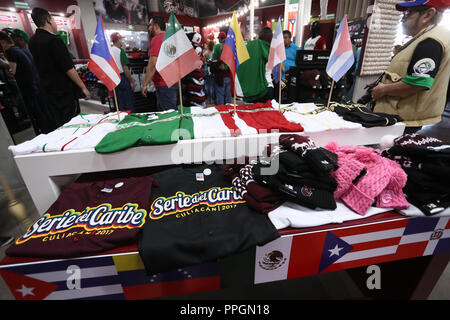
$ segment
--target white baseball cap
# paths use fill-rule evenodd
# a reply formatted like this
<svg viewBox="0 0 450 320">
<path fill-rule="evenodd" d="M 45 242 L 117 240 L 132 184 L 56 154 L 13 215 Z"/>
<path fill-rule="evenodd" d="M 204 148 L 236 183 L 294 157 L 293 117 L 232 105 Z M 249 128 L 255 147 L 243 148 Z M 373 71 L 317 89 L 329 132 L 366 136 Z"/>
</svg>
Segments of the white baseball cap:
<svg viewBox="0 0 450 320">
<path fill-rule="evenodd" d="M 199 33 L 195 33 L 192 39 L 192 42 L 198 45 L 200 45 L 202 38 L 200 34 Z"/>
</svg>

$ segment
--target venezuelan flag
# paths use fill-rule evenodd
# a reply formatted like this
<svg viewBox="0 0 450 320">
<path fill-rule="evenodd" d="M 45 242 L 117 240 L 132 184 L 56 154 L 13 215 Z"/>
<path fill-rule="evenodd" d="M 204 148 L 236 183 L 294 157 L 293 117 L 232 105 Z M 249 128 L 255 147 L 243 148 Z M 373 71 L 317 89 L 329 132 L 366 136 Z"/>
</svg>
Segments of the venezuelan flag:
<svg viewBox="0 0 450 320">
<path fill-rule="evenodd" d="M 232 79 L 236 78 L 235 77 L 236 71 L 239 65 L 250 58 L 245 44 L 242 36 L 236 15 L 236 12 L 233 12 L 231 23 L 227 33 L 227 37 L 224 44 L 221 56 L 221 60 L 227 64 L 232 74 Z"/>
</svg>

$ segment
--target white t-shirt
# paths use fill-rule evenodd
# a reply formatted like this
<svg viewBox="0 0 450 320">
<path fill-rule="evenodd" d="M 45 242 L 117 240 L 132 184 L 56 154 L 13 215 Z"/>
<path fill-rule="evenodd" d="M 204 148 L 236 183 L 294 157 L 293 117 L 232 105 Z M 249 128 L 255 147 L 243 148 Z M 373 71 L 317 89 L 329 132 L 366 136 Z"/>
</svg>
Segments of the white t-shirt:
<svg viewBox="0 0 450 320">
<path fill-rule="evenodd" d="M 121 49 L 115 46 L 113 46 L 110 48 L 110 52 L 114 60 L 115 61 L 119 71 L 119 73 L 123 73 L 123 67 L 121 61 Z"/>
</svg>

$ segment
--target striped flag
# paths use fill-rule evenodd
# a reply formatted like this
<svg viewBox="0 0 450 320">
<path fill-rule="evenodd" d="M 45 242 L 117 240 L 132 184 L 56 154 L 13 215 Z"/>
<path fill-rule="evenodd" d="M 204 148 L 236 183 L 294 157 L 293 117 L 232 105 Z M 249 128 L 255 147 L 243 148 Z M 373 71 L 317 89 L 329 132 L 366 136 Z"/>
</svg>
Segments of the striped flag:
<svg viewBox="0 0 450 320">
<path fill-rule="evenodd" d="M 323 272 L 329 272 L 398 260 L 450 252 L 450 217 L 443 217 L 439 218 L 420 218 L 400 219 L 382 223 L 375 223 L 359 226 L 336 229 L 320 232 L 312 232 L 291 236 L 284 236 L 262 247 L 257 247 L 255 266 L 255 283 L 288 279 L 312 275 Z"/>
<path fill-rule="evenodd" d="M 287 29 L 291 32 L 292 38 L 296 37 L 296 30 L 297 14 L 298 10 L 297 6 L 299 5 L 292 6 L 292 4 L 289 9 L 287 23 Z"/>
<path fill-rule="evenodd" d="M 267 69 L 272 71 L 274 78 L 275 83 L 278 83 L 280 80 L 280 70 L 281 64 L 286 58 L 285 51 L 284 42 L 281 23 L 281 17 L 279 17 L 278 22 L 276 26 L 270 46 L 269 55 L 267 65 Z"/>
<path fill-rule="evenodd" d="M 137 251 L 121 254 L 82 258 L 35 262 L 1 266 L 0 275 L 3 279 L 16 300 L 126 300 L 148 299 L 158 297 L 220 289 L 219 264 L 215 262 L 179 269 L 150 276 L 146 274 L 145 267 Z"/>
<path fill-rule="evenodd" d="M 232 75 L 231 79 L 235 79 L 236 71 L 240 64 L 249 59 L 250 57 L 243 39 L 240 27 L 236 16 L 236 12 L 234 10 L 230 26 L 227 32 L 227 36 L 225 41 L 220 59 L 227 64 L 229 68 Z"/>
<path fill-rule="evenodd" d="M 73 259 L 54 261 L 47 261 L 16 266 L 6 267 L 7 271 L 16 275 L 16 281 L 10 282 L 13 277 L 2 275 L 10 290 L 17 299 L 36 299 L 57 300 L 80 299 L 107 299 L 109 300 L 124 299 L 123 291 L 114 262 L 112 257 L 78 259 Z M 48 292 L 50 288 L 54 289 L 48 294 L 44 295 L 40 292 Z M 21 287 L 20 296 L 16 294 Z M 29 281 L 28 280 L 32 279 L 36 282 Z"/>
<path fill-rule="evenodd" d="M 354 57 L 349 31 L 348 32 L 347 16 L 345 15 L 340 24 L 335 41 L 334 41 L 332 49 L 328 63 L 326 69 L 327 74 L 336 82 L 340 80 L 351 67 L 354 62 Z"/>
<path fill-rule="evenodd" d="M 112 57 L 110 52 L 108 43 L 105 37 L 103 21 L 99 15 L 95 36 L 94 43 L 91 50 L 90 58 L 88 64 L 88 69 L 94 73 L 98 79 L 102 81 L 107 88 L 112 91 L 120 82 L 121 78 L 117 65 Z"/>
<path fill-rule="evenodd" d="M 127 300 L 134 300 L 149 299 L 158 297 L 221 289 L 220 288 L 219 264 L 215 262 L 189 267 L 179 269 L 149 276 L 146 273 L 144 265 L 139 254 L 115 255 L 114 259 L 121 283 Z"/>
<path fill-rule="evenodd" d="M 170 15 L 162 44 L 158 56 L 156 64 L 156 69 L 160 74 L 166 83 L 168 87 L 170 87 L 194 70 L 202 66 L 201 58 L 198 56 L 180 24 L 172 11 Z"/>
</svg>

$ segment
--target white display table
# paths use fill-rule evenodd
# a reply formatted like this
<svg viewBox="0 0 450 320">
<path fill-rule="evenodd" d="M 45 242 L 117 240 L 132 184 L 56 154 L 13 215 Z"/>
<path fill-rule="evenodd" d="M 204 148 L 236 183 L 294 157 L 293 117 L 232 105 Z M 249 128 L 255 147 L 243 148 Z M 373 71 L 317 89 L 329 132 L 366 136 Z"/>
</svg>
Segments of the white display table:
<svg viewBox="0 0 450 320">
<path fill-rule="evenodd" d="M 236 137 L 182 140 L 175 144 L 137 147 L 122 151 L 109 154 L 99 154 L 93 149 L 43 153 L 15 156 L 15 161 L 38 211 L 42 215 L 58 197 L 62 188 L 76 179 L 80 174 L 85 173 L 137 168 L 186 163 L 215 162 L 223 162 L 223 159 L 232 159 L 245 155 L 252 157 L 260 156 L 268 143 L 277 143 L 280 133 L 270 133 L 268 134 L 249 135 Z M 405 126 L 403 122 L 392 126 L 384 127 L 333 130 L 318 132 L 302 132 L 297 134 L 309 136 L 317 146 L 323 146 L 332 141 L 336 142 L 342 145 L 368 145 L 379 144 L 381 139 L 385 135 L 402 136 Z"/>
</svg>

